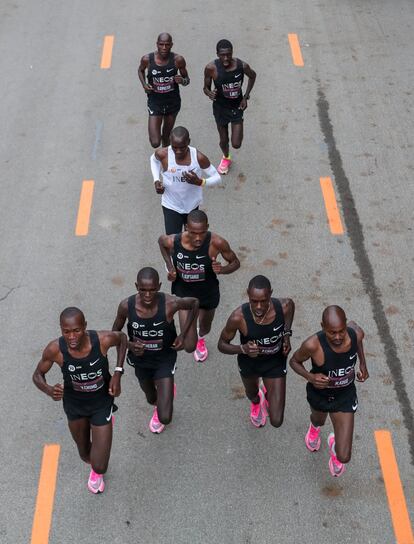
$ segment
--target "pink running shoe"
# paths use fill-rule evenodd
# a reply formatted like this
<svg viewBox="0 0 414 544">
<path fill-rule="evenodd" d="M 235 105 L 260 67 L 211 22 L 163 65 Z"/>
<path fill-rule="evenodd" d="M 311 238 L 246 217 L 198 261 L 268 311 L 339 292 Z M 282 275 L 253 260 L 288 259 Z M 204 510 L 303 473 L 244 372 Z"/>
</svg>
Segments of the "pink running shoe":
<svg viewBox="0 0 414 544">
<path fill-rule="evenodd" d="M 150 431 L 154 433 L 159 434 L 165 429 L 165 425 L 160 422 L 158 416 L 157 408 L 155 407 L 153 414 L 153 415 L 150 421 L 149 426 Z"/>
<path fill-rule="evenodd" d="M 346 465 L 339 461 L 334 453 L 335 439 L 334 433 L 330 433 L 328 437 L 328 443 L 330 454 L 329 464 L 328 462 L 330 472 L 332 476 L 337 477 L 341 476 L 346 470 Z"/>
<path fill-rule="evenodd" d="M 230 155 L 227 158 L 223 156 L 217 169 L 219 173 L 219 174 L 226 175 L 228 172 L 232 163 L 232 161 Z"/>
<path fill-rule="evenodd" d="M 87 486 L 88 486 L 89 491 L 95 494 L 101 493 L 104 491 L 105 487 L 104 478 L 103 480 L 103 475 L 101 474 L 96 473 L 92 468 L 89 477 Z"/>
<path fill-rule="evenodd" d="M 318 451 L 320 447 L 321 442 L 320 431 L 320 427 L 316 427 L 311 423 L 310 422 L 309 428 L 305 436 L 305 442 L 306 446 L 311 452 Z"/>
<path fill-rule="evenodd" d="M 257 404 L 251 403 L 250 416 L 251 421 L 254 426 L 258 428 L 264 426 L 266 423 L 266 410 L 264 406 L 265 401 L 263 391 L 259 388 L 259 394 L 260 402 Z"/>
<path fill-rule="evenodd" d="M 203 362 L 207 359 L 208 355 L 208 350 L 206 346 L 204 338 L 199 338 L 196 347 L 196 349 L 193 354 L 194 358 L 196 362 Z"/>
</svg>

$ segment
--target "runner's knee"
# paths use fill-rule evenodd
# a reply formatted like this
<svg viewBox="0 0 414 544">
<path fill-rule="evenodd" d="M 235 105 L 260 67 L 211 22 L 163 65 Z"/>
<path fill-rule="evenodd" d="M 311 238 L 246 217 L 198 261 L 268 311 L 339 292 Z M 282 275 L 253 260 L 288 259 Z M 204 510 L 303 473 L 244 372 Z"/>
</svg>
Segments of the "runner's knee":
<svg viewBox="0 0 414 544">
<path fill-rule="evenodd" d="M 108 461 L 104 462 L 100 461 L 95 462 L 95 461 L 91 463 L 92 469 L 98 474 L 105 474 L 107 470 L 108 466 Z"/>
<path fill-rule="evenodd" d="M 170 410 L 161 410 L 159 408 L 157 409 L 158 413 L 158 418 L 161 423 L 165 425 L 167 425 L 171 422 L 172 418 L 172 411 Z"/>
<path fill-rule="evenodd" d="M 351 452 L 350 448 L 338 448 L 336 443 L 335 447 L 337 460 L 338 459 L 341 463 L 349 463 L 349 462 L 351 458 Z"/>
<path fill-rule="evenodd" d="M 149 139 L 150 143 L 153 148 L 157 148 L 160 147 L 161 142 L 161 138 L 159 137 L 155 137 L 150 135 Z"/>
<path fill-rule="evenodd" d="M 235 149 L 239 149 L 241 147 L 241 143 L 243 143 L 239 140 L 235 141 L 232 141 L 232 147 Z"/>
<path fill-rule="evenodd" d="M 281 426 L 283 422 L 283 414 L 274 414 L 270 413 L 269 415 L 269 419 L 272 426 L 277 428 Z"/>
</svg>

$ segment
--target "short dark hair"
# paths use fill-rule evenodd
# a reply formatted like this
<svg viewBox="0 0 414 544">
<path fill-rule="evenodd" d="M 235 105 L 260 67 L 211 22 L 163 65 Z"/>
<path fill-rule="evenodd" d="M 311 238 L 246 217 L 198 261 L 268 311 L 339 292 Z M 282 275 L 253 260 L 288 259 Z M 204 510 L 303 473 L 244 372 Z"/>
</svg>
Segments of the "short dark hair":
<svg viewBox="0 0 414 544">
<path fill-rule="evenodd" d="M 229 49 L 233 50 L 233 46 L 231 42 L 229 40 L 225 39 L 220 39 L 216 46 L 216 50 L 217 52 L 220 50 L 225 49 Z"/>
<path fill-rule="evenodd" d="M 190 212 L 187 217 L 187 223 L 190 221 L 197 224 L 203 223 L 208 224 L 208 218 L 205 212 L 201 210 L 195 209 Z"/>
<path fill-rule="evenodd" d="M 138 271 L 137 278 L 137 283 L 141 280 L 153 280 L 158 283 L 159 283 L 159 276 L 158 271 L 151 267 L 144 267 Z"/>
<path fill-rule="evenodd" d="M 267 289 L 271 292 L 271 286 L 270 282 L 268 278 L 262 275 L 257 275 L 251 279 L 248 285 L 248 290 L 255 289 Z"/>
<path fill-rule="evenodd" d="M 166 32 L 163 32 L 159 34 L 157 38 L 157 43 L 160 41 L 167 41 L 172 42 L 172 38 L 171 34 L 170 34 Z"/>
<path fill-rule="evenodd" d="M 81 317 L 83 323 L 85 323 L 86 322 L 85 317 L 83 313 L 79 308 L 75 307 L 67 307 L 61 312 L 60 317 L 60 322 L 65 319 L 70 318 L 77 316 Z"/>
<path fill-rule="evenodd" d="M 176 126 L 171 132 L 171 138 L 174 137 L 180 140 L 189 140 L 190 137 L 189 132 L 186 128 L 181 126 Z"/>
</svg>

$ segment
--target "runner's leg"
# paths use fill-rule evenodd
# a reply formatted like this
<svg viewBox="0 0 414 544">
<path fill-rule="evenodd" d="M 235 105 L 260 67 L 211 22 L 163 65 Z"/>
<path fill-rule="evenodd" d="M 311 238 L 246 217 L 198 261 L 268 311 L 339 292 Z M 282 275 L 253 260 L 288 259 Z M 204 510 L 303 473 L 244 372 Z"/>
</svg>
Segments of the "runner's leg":
<svg viewBox="0 0 414 544">
<path fill-rule="evenodd" d="M 90 463 L 91 442 L 90 437 L 90 426 L 89 419 L 85 418 L 81 418 L 67 422 L 72 436 L 77 446 L 79 454 L 82 460 L 86 463 Z"/>
<path fill-rule="evenodd" d="M 163 209 L 165 229 L 167 235 L 174 234 L 182 232 L 187 216 L 187 214 L 181 214 L 175 211 L 170 209 L 163 206 L 162 209 Z"/>
<path fill-rule="evenodd" d="M 229 156 L 229 142 L 228 125 L 218 125 L 217 123 L 217 128 L 219 135 L 219 145 L 223 153 L 224 158 Z"/>
<path fill-rule="evenodd" d="M 174 376 L 167 378 L 162 378 L 155 380 L 155 384 L 157 389 L 157 405 L 158 419 L 162 424 L 167 425 L 171 422 L 172 418 L 173 410 L 174 382 Z"/>
<path fill-rule="evenodd" d="M 155 405 L 157 402 L 157 390 L 155 386 L 154 380 L 150 379 L 147 379 L 143 380 L 139 380 L 139 383 L 141 388 L 145 394 L 146 396 L 147 402 L 152 405 Z"/>
<path fill-rule="evenodd" d="M 174 126 L 175 122 L 178 112 L 176 113 L 166 115 L 163 117 L 162 134 L 162 146 L 167 147 L 170 143 L 170 134 Z"/>
<path fill-rule="evenodd" d="M 286 389 L 286 377 L 281 377 L 279 378 L 263 378 L 263 382 L 266 388 L 266 398 L 269 404 L 268 407 L 269 419 L 272 426 L 276 427 L 280 427 L 283 422 L 285 405 Z"/>
<path fill-rule="evenodd" d="M 150 115 L 148 119 L 148 129 L 149 139 L 150 143 L 153 148 L 158 148 L 161 143 L 161 126 L 163 118 L 161 115 Z"/>
<path fill-rule="evenodd" d="M 184 350 L 188 353 L 192 353 L 196 349 L 196 345 L 198 340 L 197 327 L 197 317 L 193 322 L 186 336 L 184 343 Z M 180 330 L 182 330 L 188 315 L 189 310 L 179 310 L 179 316 Z"/>
<path fill-rule="evenodd" d="M 245 377 L 241 376 L 242 381 L 244 385 L 247 398 L 256 405 L 260 402 L 259 391 L 259 376 L 253 376 Z"/>
<path fill-rule="evenodd" d="M 238 149 L 241 147 L 243 138 L 243 124 L 242 122 L 240 123 L 232 123 L 231 126 L 231 142 L 232 146 L 234 149 Z"/>
<path fill-rule="evenodd" d="M 206 336 L 210 332 L 216 309 L 209 309 L 211 310 L 201 309 L 199 311 L 199 336 L 202 337 Z"/>
<path fill-rule="evenodd" d="M 113 430 L 112 421 L 107 424 L 98 426 L 94 425 L 91 425 L 92 445 L 90 452 L 90 460 L 92 468 L 97 474 L 106 474 L 110 456 L 112 441 L 112 432 Z"/>
<path fill-rule="evenodd" d="M 342 463 L 348 463 L 351 459 L 353 435 L 354 423 L 354 413 L 350 412 L 335 412 L 329 414 L 334 428 L 336 457 Z"/>
</svg>

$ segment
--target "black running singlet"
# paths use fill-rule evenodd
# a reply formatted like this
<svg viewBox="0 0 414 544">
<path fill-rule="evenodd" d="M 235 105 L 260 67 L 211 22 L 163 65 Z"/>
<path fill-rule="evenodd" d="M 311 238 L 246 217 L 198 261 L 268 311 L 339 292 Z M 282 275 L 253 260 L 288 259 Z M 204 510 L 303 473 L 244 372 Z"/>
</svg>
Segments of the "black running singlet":
<svg viewBox="0 0 414 544">
<path fill-rule="evenodd" d="M 245 344 L 249 341 L 254 341 L 259 348 L 259 353 L 258 358 L 260 361 L 275 360 L 286 361 L 282 351 L 285 322 L 282 305 L 278 299 L 272 297 L 271 301 L 275 310 L 275 318 L 273 322 L 269 324 L 257 324 L 253 318 L 249 303 L 242 304 L 242 311 L 247 327 L 247 334 L 245 337 L 240 331 L 240 343 Z M 238 354 L 238 360 L 245 361 L 255 361 L 246 354 Z"/>
<path fill-rule="evenodd" d="M 327 391 L 334 389 L 343 389 L 353 384 L 355 380 L 355 367 L 357 360 L 357 335 L 354 329 L 348 327 L 347 330 L 351 340 L 351 347 L 346 353 L 336 353 L 330 346 L 323 331 L 319 331 L 317 335 L 324 354 L 324 364 L 318 367 L 312 359 L 312 366 L 311 373 L 321 373 L 329 377 L 329 388 L 321 390 L 317 389 L 318 393 L 324 394 Z"/>
<path fill-rule="evenodd" d="M 219 283 L 217 276 L 213 270 L 212 265 L 212 261 L 209 255 L 209 248 L 211 240 L 211 232 L 207 232 L 206 237 L 199 249 L 193 250 L 189 250 L 183 247 L 181 243 L 182 234 L 176 234 L 174 238 L 174 246 L 172 256 L 172 260 L 177 273 L 176 279 L 172 284 L 172 293 L 181 297 L 193 297 L 197 298 L 211 291 L 217 291 Z"/>
<path fill-rule="evenodd" d="M 158 293 L 158 303 L 157 312 L 152 318 L 143 318 L 138 315 L 135 308 L 136 302 L 136 295 L 133 295 L 128 298 L 128 319 L 127 328 L 129 340 L 133 343 L 136 339 L 145 344 L 145 350 L 143 356 L 136 356 L 130 350 L 128 353 L 128 362 L 133 366 L 137 365 L 148 368 L 156 368 L 163 363 L 175 363 L 177 356 L 177 352 L 171 348 L 177 336 L 174 320 L 169 323 L 166 318 L 166 306 L 164 293 Z"/>
<path fill-rule="evenodd" d="M 175 82 L 174 77 L 179 72 L 175 64 L 175 55 L 171 52 L 169 56 L 168 63 L 164 66 L 157 65 L 155 62 L 155 57 L 154 53 L 149 53 L 149 62 L 147 76 L 148 83 L 153 87 L 152 97 L 161 100 L 179 98 L 180 94 L 179 89 L 179 85 Z"/>
<path fill-rule="evenodd" d="M 91 351 L 86 357 L 80 358 L 75 358 L 70 355 L 66 342 L 63 337 L 59 337 L 59 347 L 63 357 L 63 364 L 61 368 L 64 381 L 64 398 L 88 400 L 108 396 L 108 386 L 111 376 L 109 372 L 107 356 L 103 356 L 101 352 L 99 338 L 97 332 L 93 330 L 89 330 L 88 332 L 91 343 Z"/>
<path fill-rule="evenodd" d="M 235 59 L 237 63 L 236 70 L 226 71 L 219 59 L 214 60 L 217 71 L 217 78 L 213 81 L 217 91 L 215 103 L 223 107 L 234 109 L 238 108 L 242 99 L 242 88 L 244 76 L 243 63 L 240 59 Z"/>
</svg>

